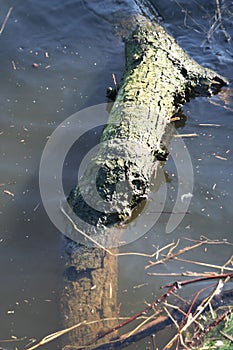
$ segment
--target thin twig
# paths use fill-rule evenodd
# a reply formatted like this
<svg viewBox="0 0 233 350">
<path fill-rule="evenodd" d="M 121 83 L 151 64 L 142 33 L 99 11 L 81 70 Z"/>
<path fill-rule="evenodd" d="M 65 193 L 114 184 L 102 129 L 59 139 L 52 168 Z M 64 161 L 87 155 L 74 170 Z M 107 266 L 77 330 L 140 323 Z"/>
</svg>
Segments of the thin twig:
<svg viewBox="0 0 233 350">
<path fill-rule="evenodd" d="M 208 102 L 214 105 L 229 111 L 233 112 L 233 109 L 225 105 L 223 105 L 220 103 L 216 102 L 212 100 Z"/>
<path fill-rule="evenodd" d="M 216 4 L 218 19 L 219 22 L 225 37 L 225 38 L 228 43 L 231 39 L 230 35 L 227 33 L 225 28 L 223 24 L 221 10 L 219 2 L 219 0 L 216 0 Z"/>
<path fill-rule="evenodd" d="M 116 74 L 112 73 L 112 77 L 115 88 L 117 88 L 117 84 L 115 75 Z"/>
<path fill-rule="evenodd" d="M 221 335 L 224 335 L 222 336 L 228 340 L 233 344 L 233 337 L 220 330 Z"/>
<path fill-rule="evenodd" d="M 224 269 L 226 269 L 227 265 L 231 264 L 233 261 L 233 254 L 226 262 L 222 267 L 221 269 L 221 273 L 223 273 Z"/>
<path fill-rule="evenodd" d="M 190 305 L 188 310 L 187 312 L 187 316 L 189 316 L 190 315 L 193 308 L 195 304 L 198 299 L 198 298 L 200 295 L 202 293 L 208 289 L 210 287 L 206 287 L 204 288 L 203 288 L 196 293 L 192 301 L 191 305 Z"/>
<path fill-rule="evenodd" d="M 169 317 L 175 325 L 178 331 L 179 328 L 179 325 L 175 319 L 171 314 L 168 309 L 164 306 L 163 308 Z"/>
<path fill-rule="evenodd" d="M 190 15 L 188 12 L 188 10 L 187 10 L 181 5 L 179 1 L 175 0 L 176 4 L 180 7 L 183 13 L 185 13 L 185 16 L 190 18 L 193 22 L 199 29 L 200 30 L 205 33 L 206 32 L 205 28 L 201 25 L 191 16 Z"/>
<path fill-rule="evenodd" d="M 55 332 L 44 337 L 40 342 L 29 348 L 26 349 L 29 350 L 33 350 L 54 340 L 62 336 L 71 331 L 84 325 L 96 324 L 100 322 L 99 320 L 96 320 L 88 322 L 85 320 L 68 328 Z M 103 321 L 112 321 L 116 320 L 116 318 L 104 318 L 104 319 L 100 320 Z M 121 317 L 119 318 L 122 319 L 126 319 L 122 317 Z"/>
<path fill-rule="evenodd" d="M 172 251 L 169 251 L 167 255 L 162 259 L 155 262 L 150 261 L 148 265 L 144 268 L 147 269 L 155 265 L 157 265 L 163 263 L 164 263 L 169 260 L 173 259 L 178 256 L 183 254 L 202 245 L 207 243 L 207 241 L 200 241 L 196 244 L 191 246 L 184 247 L 186 248 L 181 249 L 176 253 L 172 254 Z M 177 244 L 173 249 L 177 247 L 179 245 Z"/>
<path fill-rule="evenodd" d="M 96 240 L 80 229 L 78 228 L 76 224 L 64 209 L 61 205 L 60 208 L 61 211 L 66 217 L 70 222 L 75 230 L 88 240 L 90 241 L 99 248 L 101 249 L 112 256 L 118 257 L 121 256 L 140 256 L 145 257 L 152 258 L 165 249 L 174 245 L 174 242 L 171 243 L 160 249 L 155 251 L 154 253 L 150 254 L 135 252 L 118 253 L 114 253 L 110 250 L 106 248 L 102 245 L 96 241 Z"/>
<path fill-rule="evenodd" d="M 127 337 L 131 337 L 134 334 L 147 323 L 149 323 L 153 318 L 154 320 L 155 315 L 154 314 L 152 315 L 149 317 L 148 317 L 144 320 L 134 329 L 127 334 Z"/>
<path fill-rule="evenodd" d="M 179 284 L 179 288 L 183 287 L 183 286 L 195 283 L 200 282 L 211 280 L 220 279 L 233 278 L 233 273 L 227 273 L 223 274 L 217 274 L 211 275 L 204 277 L 187 280 L 179 282 L 175 282 Z M 170 288 L 175 284 L 169 284 L 160 287 L 161 289 L 166 288 Z"/>
<path fill-rule="evenodd" d="M 84 324 L 86 324 L 86 321 L 83 321 L 73 326 L 51 334 L 43 338 L 40 342 L 33 346 L 27 349 L 28 350 L 33 350 L 56 339 L 61 336 L 79 327 Z"/>
<path fill-rule="evenodd" d="M 10 61 L 12 62 L 13 69 L 16 70 L 17 70 L 17 68 L 14 60 Z"/>
<path fill-rule="evenodd" d="M 196 137 L 199 135 L 196 133 L 191 133 L 189 134 L 176 134 L 175 133 L 174 138 L 185 138 L 192 137 Z"/>
<path fill-rule="evenodd" d="M 13 9 L 13 7 L 10 7 L 6 16 L 2 24 L 0 31 L 0 36 L 2 34 L 5 28 L 7 22 L 10 16 Z"/>
<path fill-rule="evenodd" d="M 211 274 L 214 275 L 214 274 L 217 275 L 217 273 L 210 272 L 206 272 L 200 273 L 189 271 L 185 271 L 187 272 L 177 273 L 146 273 L 150 276 L 169 276 L 192 277 L 204 277 Z"/>
<path fill-rule="evenodd" d="M 210 295 L 210 296 L 201 303 L 198 308 L 197 311 L 194 316 L 190 317 L 187 321 L 187 322 L 179 331 L 169 342 L 164 348 L 163 350 L 168 350 L 180 336 L 180 334 L 181 334 L 188 329 L 193 322 L 199 317 L 208 306 L 214 297 L 215 296 L 218 294 L 219 294 L 219 290 L 221 289 L 223 284 L 221 280 L 219 280 L 217 285 L 215 289 Z"/>
<path fill-rule="evenodd" d="M 83 231 L 82 230 L 78 228 L 76 224 L 64 209 L 61 205 L 60 208 L 61 211 L 71 223 L 74 229 L 78 232 L 88 240 L 95 244 L 97 247 L 103 250 L 109 254 L 113 256 L 115 256 L 115 254 L 110 251 L 110 250 L 106 248 L 91 237 Z"/>
<path fill-rule="evenodd" d="M 222 270 L 222 266 L 210 264 L 202 262 L 194 261 L 186 259 L 178 258 L 179 257 L 174 257 L 174 259 L 180 261 L 193 264 L 201 266 L 209 267 Z M 233 271 L 233 268 L 228 267 L 224 267 L 224 270 L 229 271 Z"/>
</svg>

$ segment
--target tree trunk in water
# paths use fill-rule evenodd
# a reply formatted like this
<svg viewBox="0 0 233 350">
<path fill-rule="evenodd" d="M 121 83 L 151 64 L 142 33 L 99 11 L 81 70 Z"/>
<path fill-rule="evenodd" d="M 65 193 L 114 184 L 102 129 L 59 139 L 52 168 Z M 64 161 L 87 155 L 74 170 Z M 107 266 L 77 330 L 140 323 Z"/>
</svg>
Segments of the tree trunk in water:
<svg viewBox="0 0 233 350">
<path fill-rule="evenodd" d="M 82 220 L 83 226 L 79 228 L 82 236 L 83 232 L 91 238 L 98 239 L 97 246 L 88 247 L 88 237 L 81 245 L 66 239 L 64 243 L 64 257 L 66 262 L 65 285 L 62 301 L 62 312 L 65 317 L 64 323 L 68 327 L 85 320 L 90 321 L 116 317 L 117 312 L 117 261 L 115 256 L 110 254 L 100 247 L 107 247 L 116 246 L 120 230 L 115 226 L 127 222 L 132 216 L 139 204 L 146 200 L 150 189 L 150 182 L 156 161 L 165 161 L 168 155 L 167 146 L 174 132 L 174 128 L 170 120 L 183 104 L 191 98 L 198 95 L 207 96 L 217 92 L 221 87 L 227 83 L 225 79 L 213 71 L 202 67 L 188 56 L 178 45 L 172 37 L 158 24 L 140 18 L 137 25 L 126 41 L 126 67 L 115 101 L 110 113 L 108 123 L 103 132 L 99 149 L 88 165 L 84 175 L 75 189 L 71 191 L 68 200 L 69 205 L 67 217 L 72 217 L 72 212 Z M 106 322 L 94 323 L 78 328 L 72 335 L 68 342 L 80 346 L 97 337 L 102 328 L 114 326 L 118 320 Z M 71 219 L 70 231 L 75 230 L 75 219 Z"/>
<path fill-rule="evenodd" d="M 104 130 L 97 154 L 92 159 L 86 170 L 85 174 L 78 185 L 71 193 L 69 197 L 69 203 L 76 215 L 80 217 L 84 222 L 92 224 L 96 233 L 99 226 L 101 233 L 104 228 L 126 220 L 131 217 L 133 211 L 141 201 L 147 197 L 149 191 L 151 178 L 156 160 L 166 160 L 168 154 L 167 145 L 174 130 L 171 126 L 170 119 L 186 101 L 197 95 L 208 96 L 217 91 L 222 85 L 226 84 L 226 80 L 213 71 L 202 67 L 188 56 L 178 45 L 175 41 L 159 24 L 140 19 L 140 23 L 126 41 L 126 69 L 116 99 L 110 114 L 108 123 Z M 93 178 L 97 181 L 89 181 Z"/>
</svg>

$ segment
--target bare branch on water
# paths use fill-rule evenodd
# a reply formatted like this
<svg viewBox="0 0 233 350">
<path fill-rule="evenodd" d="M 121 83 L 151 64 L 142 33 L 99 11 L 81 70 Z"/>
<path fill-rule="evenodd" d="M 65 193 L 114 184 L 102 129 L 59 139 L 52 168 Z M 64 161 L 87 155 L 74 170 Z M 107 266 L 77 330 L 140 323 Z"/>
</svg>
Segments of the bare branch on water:
<svg viewBox="0 0 233 350">
<path fill-rule="evenodd" d="M 10 7 L 6 16 L 2 24 L 0 31 L 0 36 L 2 34 L 5 28 L 7 22 L 10 16 L 13 9 L 13 7 Z"/>
</svg>

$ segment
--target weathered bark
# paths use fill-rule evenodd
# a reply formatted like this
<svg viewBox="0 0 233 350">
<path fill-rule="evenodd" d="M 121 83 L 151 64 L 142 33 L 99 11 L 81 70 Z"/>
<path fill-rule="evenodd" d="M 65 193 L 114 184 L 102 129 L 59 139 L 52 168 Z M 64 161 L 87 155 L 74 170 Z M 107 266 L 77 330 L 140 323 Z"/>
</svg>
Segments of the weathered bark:
<svg viewBox="0 0 233 350">
<path fill-rule="evenodd" d="M 135 209 L 142 201 L 146 199 L 150 188 L 150 181 L 156 160 L 166 160 L 168 153 L 166 147 L 174 131 L 169 119 L 179 110 L 180 106 L 194 96 L 199 95 L 208 96 L 226 83 L 225 79 L 214 72 L 201 66 L 190 58 L 165 31 L 159 24 L 152 23 L 148 20 L 141 21 L 126 41 L 126 69 L 117 96 L 109 117 L 109 121 L 103 132 L 98 152 L 92 159 L 78 185 L 70 194 L 68 200 L 71 210 L 67 215 L 71 215 L 72 210 L 80 218 L 83 223 L 79 228 L 92 237 L 98 237 L 98 241 L 105 247 L 116 244 L 117 236 L 120 230 L 106 229 L 114 224 L 127 221 L 132 215 Z M 99 247 L 89 247 L 82 244 L 72 243 L 68 238 L 64 244 L 65 249 L 64 256 L 66 263 L 65 286 L 62 302 L 62 312 L 65 316 L 64 326 L 68 327 L 82 321 L 100 320 L 104 317 L 116 317 L 117 303 L 117 262 L 115 257 L 108 254 Z M 110 327 L 118 322 L 114 321 L 107 324 L 102 322 L 78 328 L 76 332 L 72 332 L 68 342 L 81 346 L 88 342 L 100 332 L 102 327 Z M 74 231 L 74 225 L 68 229 Z M 108 240 L 112 232 L 113 236 Z"/>
<path fill-rule="evenodd" d="M 135 207 L 148 195 L 153 167 L 156 159 L 165 160 L 168 154 L 166 147 L 172 133 L 170 119 L 180 106 L 192 97 L 197 95 L 208 96 L 217 91 L 222 85 L 226 84 L 226 80 L 213 71 L 202 67 L 188 56 L 178 45 L 175 41 L 159 24 L 141 20 L 139 24 L 126 41 L 126 69 L 116 99 L 110 114 L 108 123 L 104 130 L 97 154 L 92 159 L 82 179 L 75 189 L 70 193 L 69 202 L 75 213 L 85 222 L 93 225 L 93 232 L 102 232 L 104 227 L 129 219 Z M 90 181 L 95 174 L 95 181 Z M 98 196 L 94 195 L 97 190 Z"/>
</svg>

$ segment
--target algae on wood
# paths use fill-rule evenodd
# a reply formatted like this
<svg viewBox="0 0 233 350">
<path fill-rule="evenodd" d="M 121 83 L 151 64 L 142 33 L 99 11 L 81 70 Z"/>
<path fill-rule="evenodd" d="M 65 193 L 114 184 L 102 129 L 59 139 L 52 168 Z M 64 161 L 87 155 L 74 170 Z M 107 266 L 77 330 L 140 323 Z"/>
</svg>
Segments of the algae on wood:
<svg viewBox="0 0 233 350">
<path fill-rule="evenodd" d="M 104 227 L 124 221 L 131 217 L 133 211 L 141 201 L 147 198 L 150 186 L 150 181 L 156 159 L 165 160 L 168 154 L 166 146 L 172 135 L 173 129 L 170 123 L 170 117 L 187 101 L 192 97 L 199 95 L 208 96 L 217 91 L 222 85 L 226 84 L 226 80 L 215 72 L 201 66 L 187 55 L 184 51 L 175 41 L 159 24 L 140 19 L 140 22 L 126 41 L 126 65 L 124 75 L 114 104 L 110 114 L 108 123 L 103 133 L 97 154 L 93 157 L 83 177 L 76 187 L 69 195 L 69 202 L 76 215 L 94 227 L 93 232 L 99 226 L 101 231 Z M 94 173 L 96 177 L 96 182 L 90 181 Z M 93 195 L 97 189 L 99 198 Z M 105 204 L 99 205 L 100 197 Z M 89 197 L 89 204 L 85 199 Z"/>
</svg>

